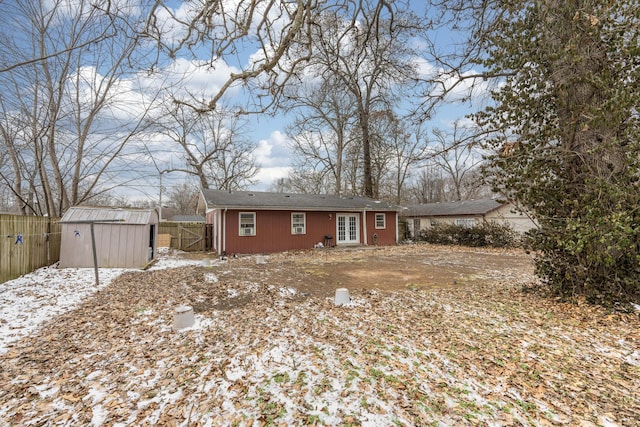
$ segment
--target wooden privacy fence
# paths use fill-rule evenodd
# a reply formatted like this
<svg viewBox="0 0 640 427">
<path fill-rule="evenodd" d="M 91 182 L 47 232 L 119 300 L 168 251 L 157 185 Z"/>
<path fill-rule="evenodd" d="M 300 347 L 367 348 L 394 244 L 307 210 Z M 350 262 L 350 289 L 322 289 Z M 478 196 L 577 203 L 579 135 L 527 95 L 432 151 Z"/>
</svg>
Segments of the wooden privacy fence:
<svg viewBox="0 0 640 427">
<path fill-rule="evenodd" d="M 59 259 L 60 253 L 61 227 L 58 220 L 44 217 L 13 215 L 0 215 L 0 283 L 7 281 L 33 271 L 38 268 L 56 263 Z"/>
<path fill-rule="evenodd" d="M 193 222 L 161 222 L 158 227 L 159 243 L 163 242 L 162 235 L 171 235 L 169 247 L 180 250 L 189 252 L 204 251 L 208 251 L 212 249 L 211 225 L 202 223 Z"/>
</svg>

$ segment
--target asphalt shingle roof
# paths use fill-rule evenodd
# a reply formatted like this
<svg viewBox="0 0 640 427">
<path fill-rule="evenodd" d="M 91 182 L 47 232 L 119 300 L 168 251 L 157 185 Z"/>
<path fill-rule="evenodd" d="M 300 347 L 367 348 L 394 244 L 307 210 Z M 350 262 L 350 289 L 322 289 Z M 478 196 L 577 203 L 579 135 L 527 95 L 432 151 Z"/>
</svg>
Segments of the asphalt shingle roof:
<svg viewBox="0 0 640 427">
<path fill-rule="evenodd" d="M 486 198 L 488 199 L 467 200 L 463 201 L 431 203 L 408 206 L 401 214 L 408 217 L 413 216 L 452 216 L 475 215 L 484 215 L 502 206 L 502 203 L 494 199 Z"/>
<path fill-rule="evenodd" d="M 307 210 L 323 210 L 327 211 L 344 210 L 361 210 L 398 211 L 398 208 L 387 203 L 358 196 L 346 196 L 322 194 L 304 194 L 246 191 L 227 191 L 221 190 L 203 189 L 202 193 L 208 208 L 247 209 L 245 208 L 272 210 L 290 210 L 294 209 Z"/>
<path fill-rule="evenodd" d="M 171 218 L 171 221 L 178 222 L 204 222 L 205 220 L 204 216 L 200 215 L 176 215 Z"/>
</svg>

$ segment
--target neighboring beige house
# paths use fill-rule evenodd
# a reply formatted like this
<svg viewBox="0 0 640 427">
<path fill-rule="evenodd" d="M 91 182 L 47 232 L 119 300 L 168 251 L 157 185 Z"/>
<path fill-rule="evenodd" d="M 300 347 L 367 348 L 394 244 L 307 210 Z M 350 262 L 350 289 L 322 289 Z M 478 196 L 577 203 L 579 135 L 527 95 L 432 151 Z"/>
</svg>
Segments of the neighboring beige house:
<svg viewBox="0 0 640 427">
<path fill-rule="evenodd" d="M 453 224 L 471 226 L 493 221 L 502 224 L 508 224 L 515 232 L 523 233 L 537 226 L 533 220 L 517 210 L 513 204 L 493 199 L 488 198 L 483 199 L 449 202 L 429 203 L 409 206 L 399 213 L 401 217 L 407 220 L 409 230 L 414 237 L 417 231 L 441 224 Z"/>
</svg>

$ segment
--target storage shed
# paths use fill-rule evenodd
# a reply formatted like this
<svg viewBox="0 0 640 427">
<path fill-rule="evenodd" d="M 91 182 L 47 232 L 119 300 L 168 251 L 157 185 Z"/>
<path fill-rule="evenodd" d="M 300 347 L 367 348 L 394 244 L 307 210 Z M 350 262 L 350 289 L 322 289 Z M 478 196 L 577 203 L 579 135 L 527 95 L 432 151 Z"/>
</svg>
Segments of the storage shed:
<svg viewBox="0 0 640 427">
<path fill-rule="evenodd" d="M 159 217 L 158 212 L 154 209 L 110 208 L 78 206 L 70 208 L 63 216 L 61 220 L 61 238 L 60 267 L 65 268 L 70 267 L 89 268 L 94 266 L 92 237 L 91 226 L 95 237 L 96 256 L 98 267 L 107 268 L 143 268 L 154 258 L 156 251 L 157 234 Z"/>
</svg>

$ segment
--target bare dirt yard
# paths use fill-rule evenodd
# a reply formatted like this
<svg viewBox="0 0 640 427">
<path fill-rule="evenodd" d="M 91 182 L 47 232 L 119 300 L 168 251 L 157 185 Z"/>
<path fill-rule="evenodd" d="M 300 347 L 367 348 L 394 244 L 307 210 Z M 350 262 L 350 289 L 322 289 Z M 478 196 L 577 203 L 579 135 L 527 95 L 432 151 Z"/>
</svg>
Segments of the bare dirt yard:
<svg viewBox="0 0 640 427">
<path fill-rule="evenodd" d="M 476 249 L 422 245 L 385 248 L 323 249 L 262 256 L 246 256 L 176 268 L 126 272 L 73 310 L 53 318 L 33 334 L 14 343 L 0 359 L 0 425 L 61 425 L 300 426 L 307 425 L 362 426 L 484 425 L 491 426 L 629 426 L 640 425 L 640 313 L 622 314 L 583 304 L 567 304 L 530 290 L 535 283 L 531 255 L 518 250 Z M 194 327 L 178 331 L 172 330 L 175 307 L 191 305 L 196 313 Z M 335 289 L 348 288 L 352 301 L 347 306 L 334 305 Z"/>
</svg>

